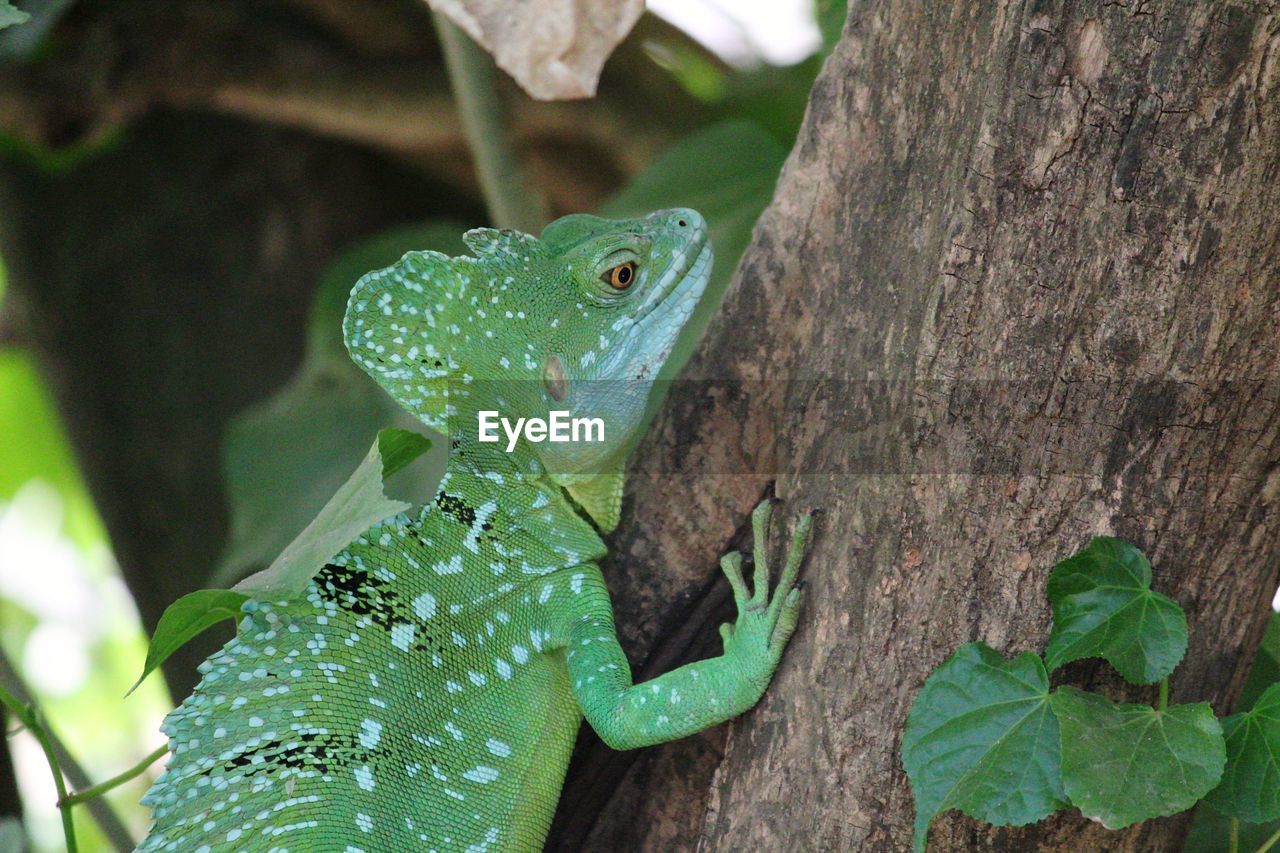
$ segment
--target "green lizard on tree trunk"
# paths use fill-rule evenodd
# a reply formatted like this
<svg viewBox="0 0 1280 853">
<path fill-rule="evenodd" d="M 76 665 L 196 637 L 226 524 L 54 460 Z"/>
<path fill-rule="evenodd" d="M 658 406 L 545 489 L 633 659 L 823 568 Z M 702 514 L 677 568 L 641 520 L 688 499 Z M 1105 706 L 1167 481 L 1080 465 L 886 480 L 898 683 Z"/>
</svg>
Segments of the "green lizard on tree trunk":
<svg viewBox="0 0 1280 853">
<path fill-rule="evenodd" d="M 320 569 L 301 596 L 287 601 L 248 601 L 237 637 L 202 665 L 203 682 L 164 722 L 173 752 L 166 770 L 146 796 L 155 823 L 141 850 L 533 850 L 545 839 L 582 717 L 614 748 L 629 749 L 679 739 L 743 713 L 762 697 L 796 624 L 801 601 L 795 582 L 811 525 L 807 515 L 798 524 L 772 597 L 766 560 L 770 503 L 754 512 L 754 583 L 748 589 L 736 552 L 721 561 L 739 610 L 735 624 L 722 626 L 724 653 L 635 686 L 615 633 L 609 596 L 597 562 L 606 552 L 600 536 L 618 523 L 625 461 L 660 369 L 706 287 L 712 255 L 701 215 L 677 208 L 627 222 L 572 215 L 550 224 L 539 238 L 512 231 L 472 230 L 464 238 L 474 257 L 412 251 L 392 267 L 366 275 L 353 288 L 343 328 L 352 358 L 415 416 L 450 436 L 450 462 L 432 503 L 373 526 Z M 481 416 L 548 420 L 557 411 L 603 420 L 603 434 L 566 442 L 542 441 L 528 428 L 509 452 L 507 439 L 485 440 Z"/>
</svg>

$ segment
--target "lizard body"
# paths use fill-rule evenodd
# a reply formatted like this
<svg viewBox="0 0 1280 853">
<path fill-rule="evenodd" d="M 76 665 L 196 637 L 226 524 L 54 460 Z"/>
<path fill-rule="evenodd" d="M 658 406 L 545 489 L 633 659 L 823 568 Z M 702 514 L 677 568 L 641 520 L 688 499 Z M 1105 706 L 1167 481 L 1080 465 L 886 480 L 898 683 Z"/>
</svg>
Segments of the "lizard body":
<svg viewBox="0 0 1280 853">
<path fill-rule="evenodd" d="M 616 639 L 608 593 L 596 562 L 606 554 L 599 533 L 617 524 L 624 462 L 657 373 L 702 293 L 712 260 L 701 216 L 690 210 L 673 210 L 621 223 L 577 215 L 550 224 L 541 237 L 479 229 L 466 235 L 475 258 L 411 252 L 393 267 L 364 276 L 353 290 L 343 330 L 353 358 L 403 405 L 430 426 L 450 432 L 450 462 L 433 501 L 416 513 L 386 518 L 329 561 L 296 600 L 247 603 L 237 637 L 202 665 L 203 681 L 165 721 L 173 758 L 146 797 L 155 823 L 141 850 L 499 851 L 539 849 L 547 833 L 579 724 L 584 716 L 608 744 L 622 749 L 670 741 L 731 718 L 752 706 L 764 691 L 795 624 L 800 601 L 793 587 L 810 523 L 801 521 L 772 599 L 764 557 L 770 506 L 757 508 L 754 592 L 748 591 L 736 553 L 723 561 L 740 611 L 736 624 L 722 627 L 726 653 L 633 686 L 627 659 Z M 476 415 L 488 409 L 530 417 L 558 409 L 605 414 L 605 441 L 559 445 L 520 442 L 514 451 L 477 439 Z"/>
</svg>

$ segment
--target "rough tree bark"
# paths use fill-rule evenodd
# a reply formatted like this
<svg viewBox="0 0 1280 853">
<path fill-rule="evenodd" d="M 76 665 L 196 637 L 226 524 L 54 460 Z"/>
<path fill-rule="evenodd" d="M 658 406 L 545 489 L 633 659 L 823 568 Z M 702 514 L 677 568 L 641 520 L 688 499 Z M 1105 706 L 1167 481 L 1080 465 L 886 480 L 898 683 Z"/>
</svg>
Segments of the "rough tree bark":
<svg viewBox="0 0 1280 853">
<path fill-rule="evenodd" d="M 1049 617 L 1043 586 L 1051 564 L 1104 532 L 1139 544 L 1156 565 L 1156 587 L 1178 599 L 1190 615 L 1190 652 L 1172 680 L 1174 701 L 1208 700 L 1227 713 L 1261 633 L 1278 572 L 1280 477 L 1280 229 L 1280 25 L 1269 3 L 893 1 L 854 2 L 843 38 L 817 82 L 799 140 L 717 320 L 676 392 L 637 457 L 623 529 L 613 539 L 612 589 L 630 648 L 654 670 L 695 653 L 689 639 L 713 635 L 726 592 L 714 566 L 771 479 L 785 500 L 784 518 L 812 505 L 827 510 L 807 570 L 807 611 L 777 678 L 759 707 L 727 730 L 637 754 L 607 755 L 587 746 L 571 774 L 553 844 L 596 849 L 812 850 L 905 849 L 910 843 L 913 802 L 897 753 L 906 710 L 926 675 L 960 644 L 978 638 L 1004 651 L 1043 648 Z M 1067 812 L 1035 827 L 997 832 L 952 814 L 934 824 L 933 849 L 1176 849 L 1185 815 L 1112 834 Z M 1151 690 L 1122 691 L 1100 668 L 1081 664 L 1067 678 L 1148 702 Z"/>
</svg>

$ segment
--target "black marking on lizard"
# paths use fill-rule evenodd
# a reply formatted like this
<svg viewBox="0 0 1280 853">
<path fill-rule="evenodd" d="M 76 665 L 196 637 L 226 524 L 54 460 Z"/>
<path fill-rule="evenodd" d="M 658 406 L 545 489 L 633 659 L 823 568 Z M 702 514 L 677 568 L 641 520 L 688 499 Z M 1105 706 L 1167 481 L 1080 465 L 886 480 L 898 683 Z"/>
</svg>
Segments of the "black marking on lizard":
<svg viewBox="0 0 1280 853">
<path fill-rule="evenodd" d="M 326 564 L 316 576 L 315 583 L 322 598 L 335 603 L 341 608 L 357 616 L 365 616 L 388 632 L 397 624 L 413 624 L 420 629 L 426 628 L 422 621 L 406 613 L 397 605 L 398 596 L 388 582 L 350 565 Z M 446 646 L 428 631 L 415 632 L 415 640 L 410 648 L 414 651 L 428 651 L 444 654 Z"/>
<path fill-rule="evenodd" d="M 272 741 L 241 753 L 223 762 L 222 768 L 226 774 L 241 768 L 247 768 L 242 775 L 248 776 L 288 768 L 303 770 L 315 770 L 323 774 L 328 773 L 330 769 L 360 763 L 368 763 L 371 759 L 370 752 L 356 747 L 351 740 L 340 736 L 307 732 L 290 739 L 302 742 L 286 748 L 281 740 Z"/>
<path fill-rule="evenodd" d="M 358 616 L 367 616 L 375 623 L 388 631 L 396 622 L 408 621 L 399 614 L 396 605 L 397 594 L 387 582 L 353 566 L 344 566 L 331 563 L 324 565 L 315 578 L 315 583 L 322 598 Z"/>
<path fill-rule="evenodd" d="M 435 503 L 444 513 L 469 528 L 473 525 L 476 517 L 476 510 L 462 498 L 457 496 L 448 494 L 442 490 L 435 496 Z"/>
</svg>

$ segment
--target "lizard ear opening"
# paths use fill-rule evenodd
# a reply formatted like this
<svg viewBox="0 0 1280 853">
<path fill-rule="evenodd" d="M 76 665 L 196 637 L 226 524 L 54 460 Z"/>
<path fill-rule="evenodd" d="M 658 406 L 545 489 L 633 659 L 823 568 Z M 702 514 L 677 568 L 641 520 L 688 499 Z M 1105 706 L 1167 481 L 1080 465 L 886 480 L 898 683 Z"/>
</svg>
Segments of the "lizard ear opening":
<svg viewBox="0 0 1280 853">
<path fill-rule="evenodd" d="M 562 478 L 562 484 L 572 498 L 589 516 L 602 533 L 610 533 L 619 523 L 625 476 L 624 462 L 596 474 L 586 475 L 572 475 Z"/>
<path fill-rule="evenodd" d="M 344 341 L 353 360 L 393 397 L 397 402 L 431 428 L 445 432 L 450 377 L 459 365 L 450 355 L 451 347 L 445 337 L 448 323 L 442 316 L 447 306 L 461 298 L 466 280 L 459 268 L 459 261 L 436 252 L 409 252 L 393 266 L 364 275 L 353 288 L 343 322 Z"/>
</svg>

